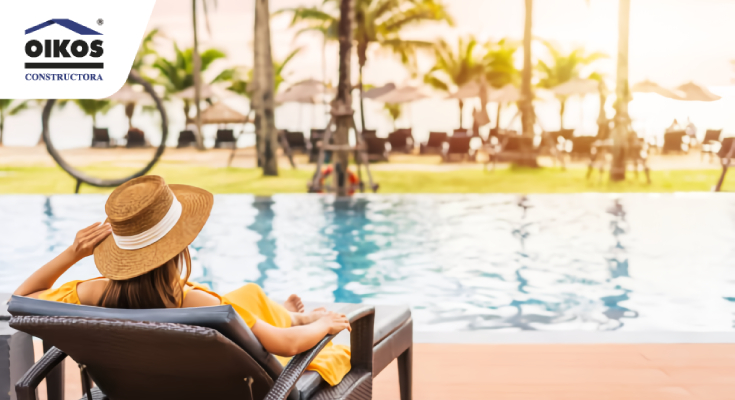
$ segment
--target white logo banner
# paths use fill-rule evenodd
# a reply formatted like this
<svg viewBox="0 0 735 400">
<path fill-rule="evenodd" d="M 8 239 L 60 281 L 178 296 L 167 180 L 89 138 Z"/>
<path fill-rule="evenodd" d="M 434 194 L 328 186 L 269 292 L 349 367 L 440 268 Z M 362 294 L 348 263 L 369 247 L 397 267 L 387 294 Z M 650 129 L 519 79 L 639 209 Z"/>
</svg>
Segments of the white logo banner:
<svg viewBox="0 0 735 400">
<path fill-rule="evenodd" d="M 0 94 L 0 98 L 11 99 L 95 99 L 108 97 L 120 89 L 126 80 L 141 42 L 156 0 L 0 0 Z"/>
</svg>

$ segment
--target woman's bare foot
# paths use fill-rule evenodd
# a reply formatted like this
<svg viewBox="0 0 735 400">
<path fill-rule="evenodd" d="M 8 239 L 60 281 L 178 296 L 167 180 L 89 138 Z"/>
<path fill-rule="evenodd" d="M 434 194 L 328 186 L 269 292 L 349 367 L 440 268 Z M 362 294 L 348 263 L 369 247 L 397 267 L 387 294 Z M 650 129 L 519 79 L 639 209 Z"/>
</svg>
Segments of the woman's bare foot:
<svg viewBox="0 0 735 400">
<path fill-rule="evenodd" d="M 284 303 L 283 306 L 289 311 L 295 313 L 303 313 L 305 309 L 304 305 L 300 297 L 296 294 L 292 294 Z"/>
<path fill-rule="evenodd" d="M 326 314 L 327 310 L 321 307 L 306 313 L 298 313 L 290 312 L 292 322 L 292 326 L 308 325 L 316 321 Z"/>
</svg>

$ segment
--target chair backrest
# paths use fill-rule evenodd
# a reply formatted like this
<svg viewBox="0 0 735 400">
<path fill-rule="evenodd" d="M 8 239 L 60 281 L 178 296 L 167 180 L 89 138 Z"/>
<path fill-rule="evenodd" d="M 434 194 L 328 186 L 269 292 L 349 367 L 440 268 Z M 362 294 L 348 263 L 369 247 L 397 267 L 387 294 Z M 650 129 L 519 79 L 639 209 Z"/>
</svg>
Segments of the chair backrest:
<svg viewBox="0 0 735 400">
<path fill-rule="evenodd" d="M 185 130 L 180 132 L 178 140 L 178 146 L 181 147 L 187 146 L 195 143 L 196 141 L 193 131 L 189 130 Z"/>
<path fill-rule="evenodd" d="M 375 130 L 364 130 L 362 133 L 363 137 L 366 138 L 372 137 L 373 138 L 377 137 L 377 131 Z"/>
<path fill-rule="evenodd" d="M 386 143 L 389 141 L 385 138 L 367 137 L 365 140 L 366 149 L 368 154 L 378 154 L 383 155 L 386 151 Z"/>
<path fill-rule="evenodd" d="M 453 132 L 453 137 L 461 137 L 468 136 L 468 129 L 464 128 L 462 129 L 455 129 Z"/>
<path fill-rule="evenodd" d="M 219 142 L 235 142 L 234 131 L 231 129 L 219 129 L 217 132 L 216 137 L 216 141 Z"/>
<path fill-rule="evenodd" d="M 306 141 L 303 132 L 298 132 L 285 130 L 284 132 L 286 139 L 288 143 L 291 148 L 306 148 Z"/>
<path fill-rule="evenodd" d="M 138 129 L 132 128 L 127 133 L 127 140 L 126 147 L 140 147 L 145 146 L 145 139 L 144 132 Z"/>
<path fill-rule="evenodd" d="M 109 132 L 107 128 L 93 128 L 93 143 L 96 142 L 100 142 L 109 143 L 110 139 L 109 134 Z"/>
<path fill-rule="evenodd" d="M 673 131 L 671 132 L 666 132 L 664 135 L 664 142 L 661 150 L 668 151 L 682 151 L 683 137 L 687 135 L 685 131 Z"/>
<path fill-rule="evenodd" d="M 711 141 L 719 141 L 722 130 L 722 129 L 718 130 L 714 130 L 708 129 L 705 134 L 704 138 L 703 139 L 703 143 L 705 143 Z"/>
<path fill-rule="evenodd" d="M 264 398 L 273 385 L 273 379 L 242 349 L 214 329 L 181 324 L 75 317 L 14 316 L 10 323 L 14 328 L 38 337 L 58 348 L 73 358 L 75 362 L 85 365 L 95 383 L 110 399 L 149 399 L 172 398 L 184 400 L 210 398 L 214 399 L 231 398 L 245 399 Z M 249 377 L 253 378 L 252 395 L 246 381 Z"/>
<path fill-rule="evenodd" d="M 318 140 L 320 140 L 324 137 L 326 130 L 324 129 L 311 129 L 310 132 L 310 138 L 312 142 L 314 142 Z"/>
<path fill-rule="evenodd" d="M 502 152 L 524 152 L 533 150 L 533 142 L 534 138 L 529 136 L 508 135 L 504 139 L 504 144 L 502 148 Z"/>
<path fill-rule="evenodd" d="M 447 133 L 443 132 L 431 132 L 430 131 L 429 136 L 426 147 L 442 147 L 443 143 L 447 141 L 448 136 Z"/>
<path fill-rule="evenodd" d="M 719 158 L 724 158 L 728 156 L 731 148 L 734 144 L 735 138 L 731 137 L 727 137 L 729 138 L 724 138 L 721 143 L 721 146 L 717 154 Z M 735 156 L 735 152 L 733 155 Z"/>
<path fill-rule="evenodd" d="M 577 155 L 589 155 L 591 152 L 593 143 L 598 139 L 592 136 L 579 136 L 572 138 L 572 148 L 571 153 Z"/>
<path fill-rule="evenodd" d="M 448 138 L 448 142 L 449 146 L 447 150 L 448 154 L 464 154 L 469 153 L 470 149 L 470 142 L 472 139 L 472 137 L 457 137 L 453 136 L 453 137 Z"/>
<path fill-rule="evenodd" d="M 410 129 L 399 129 L 389 134 L 388 139 L 393 149 L 400 149 L 408 147 L 413 145 L 413 138 Z"/>
<path fill-rule="evenodd" d="M 214 329 L 243 349 L 260 364 L 269 375 L 274 379 L 279 376 L 283 369 L 280 363 L 275 357 L 266 351 L 248 327 L 230 305 L 195 308 L 169 309 L 114 309 L 70 304 L 41 300 L 13 295 L 7 309 L 12 316 L 51 316 L 97 318 L 155 322 L 172 323 L 204 327 Z"/>
</svg>

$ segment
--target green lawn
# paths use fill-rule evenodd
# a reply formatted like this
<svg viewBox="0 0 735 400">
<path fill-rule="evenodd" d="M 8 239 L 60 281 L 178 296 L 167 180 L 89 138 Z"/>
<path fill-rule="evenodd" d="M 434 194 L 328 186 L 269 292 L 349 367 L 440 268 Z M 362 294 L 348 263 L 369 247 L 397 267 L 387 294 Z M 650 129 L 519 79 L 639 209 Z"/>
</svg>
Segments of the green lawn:
<svg viewBox="0 0 735 400">
<path fill-rule="evenodd" d="M 494 171 L 464 170 L 446 172 L 396 171 L 374 171 L 373 175 L 380 186 L 379 193 L 565 193 L 588 192 L 650 192 L 709 191 L 719 178 L 719 170 L 690 170 L 656 171 L 651 172 L 652 184 L 647 186 L 642 175 L 636 180 L 632 172 L 624 183 L 609 183 L 606 176 L 601 182 L 596 172 L 589 182 L 585 177 L 586 170 L 572 169 L 564 171 L 554 168 L 529 169 L 523 168 L 512 168 Z M 259 169 L 193 167 L 171 162 L 164 162 L 157 165 L 152 172 L 164 177 L 168 183 L 183 183 L 202 187 L 214 193 L 250 193 L 260 195 L 267 195 L 279 193 L 304 193 L 312 171 L 306 170 L 281 169 L 279 177 L 262 177 Z M 50 194 L 73 193 L 75 181 L 58 167 L 0 167 L 0 194 Z M 128 168 L 96 166 L 85 171 L 95 176 L 118 177 L 133 170 Z M 101 189 L 83 185 L 80 193 L 107 193 L 112 189 Z M 723 191 L 735 191 L 735 176 L 730 174 L 723 187 Z"/>
</svg>

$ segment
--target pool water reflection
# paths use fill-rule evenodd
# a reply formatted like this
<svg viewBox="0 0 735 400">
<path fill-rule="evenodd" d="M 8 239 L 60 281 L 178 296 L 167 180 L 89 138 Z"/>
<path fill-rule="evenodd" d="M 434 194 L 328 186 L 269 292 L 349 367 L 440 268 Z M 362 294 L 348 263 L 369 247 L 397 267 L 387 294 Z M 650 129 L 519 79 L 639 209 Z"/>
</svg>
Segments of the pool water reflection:
<svg viewBox="0 0 735 400">
<path fill-rule="evenodd" d="M 512 196 L 508 195 L 373 195 L 341 201 L 318 195 L 280 195 L 262 199 L 247 195 L 221 195 L 216 198 L 211 218 L 193 245 L 194 279 L 224 293 L 248 282 L 257 282 L 273 297 L 284 298 L 295 291 L 306 300 L 398 304 L 411 304 L 418 331 L 517 330 L 731 331 L 735 309 L 735 199 L 732 195 L 700 193 L 667 195 L 614 195 L 600 194 Z M 11 291 L 31 272 L 69 244 L 78 229 L 103 218 L 105 196 L 85 195 L 81 196 L 0 196 L 0 291 Z M 61 280 L 83 279 L 98 275 L 90 258 L 68 271 Z"/>
</svg>

